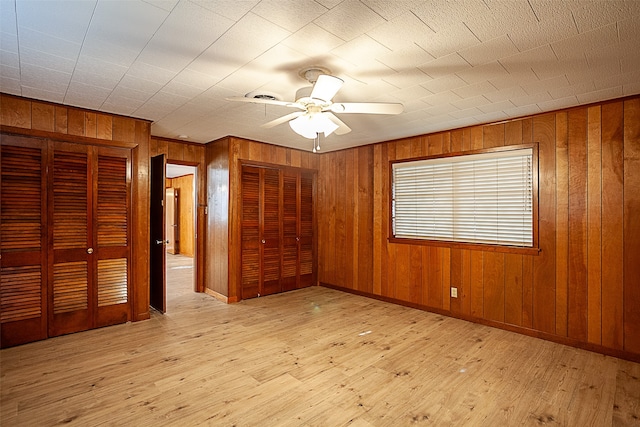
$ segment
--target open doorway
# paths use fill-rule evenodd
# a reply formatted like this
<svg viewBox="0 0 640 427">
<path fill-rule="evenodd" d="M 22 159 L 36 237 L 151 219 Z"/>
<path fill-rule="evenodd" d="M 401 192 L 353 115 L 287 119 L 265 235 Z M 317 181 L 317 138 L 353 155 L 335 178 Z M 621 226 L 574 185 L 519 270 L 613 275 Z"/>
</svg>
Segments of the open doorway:
<svg viewBox="0 0 640 427">
<path fill-rule="evenodd" d="M 196 205 L 197 167 L 170 163 L 166 164 L 165 195 L 165 210 L 166 261 L 165 266 L 166 288 L 166 309 L 169 313 L 179 306 L 183 298 L 195 292 L 196 246 Z"/>
</svg>

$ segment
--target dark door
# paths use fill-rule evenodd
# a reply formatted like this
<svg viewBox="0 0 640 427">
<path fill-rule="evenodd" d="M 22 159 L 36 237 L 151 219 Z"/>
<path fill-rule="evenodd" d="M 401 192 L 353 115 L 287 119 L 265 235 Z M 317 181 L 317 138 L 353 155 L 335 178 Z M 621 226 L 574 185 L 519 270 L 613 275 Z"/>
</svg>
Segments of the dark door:
<svg viewBox="0 0 640 427">
<path fill-rule="evenodd" d="M 165 232 L 165 216 L 164 207 L 165 185 L 165 176 L 166 160 L 164 155 L 160 155 L 151 158 L 150 185 L 151 183 L 150 209 L 150 305 L 157 310 L 163 313 L 166 311 L 166 287 L 165 268 L 166 260 L 165 247 L 166 243 Z"/>
</svg>

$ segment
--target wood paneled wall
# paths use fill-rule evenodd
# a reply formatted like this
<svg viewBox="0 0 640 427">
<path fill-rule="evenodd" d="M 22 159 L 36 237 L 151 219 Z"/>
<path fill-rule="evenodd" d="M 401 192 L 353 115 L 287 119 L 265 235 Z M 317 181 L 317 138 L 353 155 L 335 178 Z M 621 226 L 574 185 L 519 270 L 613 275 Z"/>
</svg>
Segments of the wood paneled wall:
<svg viewBox="0 0 640 427">
<path fill-rule="evenodd" d="M 195 223 L 197 237 L 194 247 L 195 253 L 193 254 L 195 261 L 195 284 L 197 292 L 204 292 L 205 274 L 205 256 L 206 230 L 207 224 L 206 220 L 205 209 L 207 197 L 207 183 L 205 153 L 205 145 L 179 140 L 175 140 L 155 137 L 151 137 L 149 154 L 151 158 L 158 155 L 164 154 L 168 163 L 187 165 L 196 167 L 197 172 L 196 177 L 196 183 L 197 187 L 196 196 L 196 202 L 197 210 L 195 215 L 196 225 Z"/>
<path fill-rule="evenodd" d="M 0 94 L 0 123 L 2 131 L 29 136 L 81 143 L 111 146 L 128 147 L 132 148 L 132 258 L 135 263 L 132 267 L 132 317 L 135 321 L 149 318 L 149 272 L 147 263 L 136 263 L 138 259 L 148 259 L 149 251 L 149 155 L 150 125 L 148 121 L 102 113 L 8 95 Z"/>
<path fill-rule="evenodd" d="M 415 137 L 321 155 L 318 181 L 319 281 L 327 285 L 599 351 L 640 359 L 640 184 L 640 96 L 510 121 Z M 530 142 L 539 143 L 539 240 L 541 251 L 537 256 L 464 249 L 389 243 L 389 162 L 393 160 Z M 458 298 L 450 298 L 450 287 L 458 287 Z"/>
<path fill-rule="evenodd" d="M 192 257 L 195 255 L 194 222 L 194 199 L 193 195 L 194 191 L 194 175 L 190 174 L 170 179 L 171 187 L 178 190 L 178 240 L 179 244 L 177 249 L 179 254 Z"/>
<path fill-rule="evenodd" d="M 207 223 L 207 268 L 206 287 L 215 295 L 228 302 L 238 302 L 240 291 L 240 217 L 239 213 L 240 201 L 240 161 L 249 161 L 317 170 L 319 166 L 319 155 L 308 152 L 232 137 L 227 137 L 207 144 L 206 158 L 207 168 L 208 207 L 209 213 Z"/>
</svg>

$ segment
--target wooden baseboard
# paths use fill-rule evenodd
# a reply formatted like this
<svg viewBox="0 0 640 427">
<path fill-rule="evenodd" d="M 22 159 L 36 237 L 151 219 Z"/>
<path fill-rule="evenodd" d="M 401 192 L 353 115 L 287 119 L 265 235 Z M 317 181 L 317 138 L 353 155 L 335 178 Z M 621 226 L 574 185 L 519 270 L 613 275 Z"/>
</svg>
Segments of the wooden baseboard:
<svg viewBox="0 0 640 427">
<path fill-rule="evenodd" d="M 480 324 L 541 339 L 614 357 L 638 363 L 640 363 L 640 354 L 632 353 L 628 351 L 614 349 L 595 344 L 582 342 L 568 337 L 564 337 L 520 326 L 508 324 L 453 312 L 397 299 L 333 285 L 321 282 L 320 286 L 374 299 L 421 310 Z"/>
<path fill-rule="evenodd" d="M 209 295 L 218 300 L 227 304 L 235 303 L 239 301 L 237 297 L 229 297 L 207 288 L 205 288 L 204 292 L 208 295 Z"/>
</svg>

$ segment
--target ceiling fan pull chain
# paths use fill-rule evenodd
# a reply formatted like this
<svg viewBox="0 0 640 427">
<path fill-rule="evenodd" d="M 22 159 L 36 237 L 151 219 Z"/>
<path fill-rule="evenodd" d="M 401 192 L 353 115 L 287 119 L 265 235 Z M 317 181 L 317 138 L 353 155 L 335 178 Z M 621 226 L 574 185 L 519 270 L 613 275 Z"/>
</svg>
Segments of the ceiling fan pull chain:
<svg viewBox="0 0 640 427">
<path fill-rule="evenodd" d="M 316 151 L 320 151 L 320 143 L 319 132 L 317 135 L 317 144 Z"/>
<path fill-rule="evenodd" d="M 316 140 L 318 137 L 318 133 L 316 133 L 316 138 L 313 139 L 313 147 L 312 152 L 315 153 L 316 153 Z"/>
</svg>

